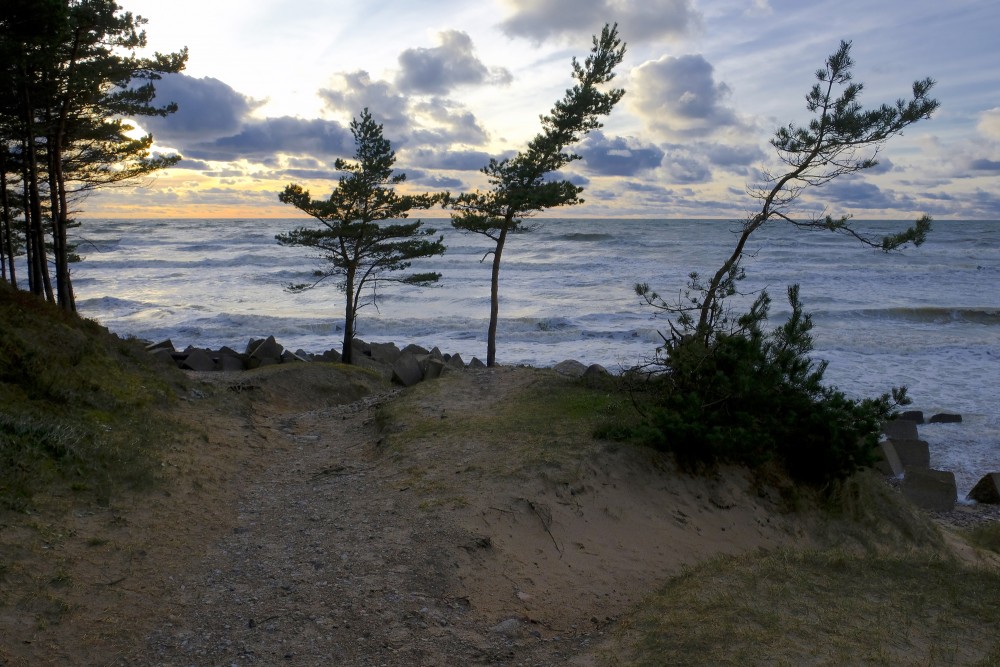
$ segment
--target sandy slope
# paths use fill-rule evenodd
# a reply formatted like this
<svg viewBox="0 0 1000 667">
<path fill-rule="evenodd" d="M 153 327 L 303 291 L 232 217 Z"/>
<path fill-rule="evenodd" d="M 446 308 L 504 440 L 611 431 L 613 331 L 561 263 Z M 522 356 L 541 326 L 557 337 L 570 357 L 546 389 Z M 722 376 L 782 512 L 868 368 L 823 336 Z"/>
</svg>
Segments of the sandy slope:
<svg viewBox="0 0 1000 667">
<path fill-rule="evenodd" d="M 0 525 L 0 544 L 8 555 L 7 592 L 0 600 L 0 665 L 273 665 L 587 664 L 608 629 L 666 577 L 713 555 L 784 545 L 804 538 L 804 530 L 734 472 L 708 480 L 680 476 L 649 452 L 614 447 L 567 431 L 555 455 L 535 459 L 498 421 L 480 434 L 450 424 L 484 417 L 522 392 L 565 381 L 549 371 L 509 368 L 454 373 L 401 393 L 375 379 L 317 364 L 236 375 L 206 375 L 177 410 L 188 437 L 165 456 L 163 488 L 96 510 L 75 510 L 57 498 L 49 509 L 24 520 Z M 427 428 L 434 418 L 450 428 Z"/>
</svg>

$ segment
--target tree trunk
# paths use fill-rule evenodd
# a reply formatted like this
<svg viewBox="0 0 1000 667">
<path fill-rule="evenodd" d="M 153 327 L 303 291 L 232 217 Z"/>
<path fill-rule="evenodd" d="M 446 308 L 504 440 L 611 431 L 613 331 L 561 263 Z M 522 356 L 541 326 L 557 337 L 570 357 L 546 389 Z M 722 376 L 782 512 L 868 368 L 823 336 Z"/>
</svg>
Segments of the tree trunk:
<svg viewBox="0 0 1000 667">
<path fill-rule="evenodd" d="M 354 292 L 355 272 L 355 268 L 351 267 L 347 272 L 345 289 L 346 299 L 345 318 L 344 333 L 342 351 L 342 362 L 345 364 L 353 364 L 353 346 L 354 330 L 356 314 L 356 300 Z"/>
<path fill-rule="evenodd" d="M 487 340 L 487 367 L 495 367 L 496 347 L 496 336 L 498 321 L 499 304 L 498 300 L 499 288 L 499 275 L 502 255 L 509 224 L 505 224 L 499 235 L 493 257 L 491 280 L 491 309 Z"/>
<path fill-rule="evenodd" d="M 2 206 L 2 226 L 0 226 L 0 261 L 3 265 L 3 279 L 7 279 L 9 270 L 9 280 L 11 285 L 17 289 L 17 283 L 14 260 L 14 249 L 12 239 L 12 223 L 7 188 L 7 161 L 6 146 L 0 148 L 0 206 Z"/>
</svg>

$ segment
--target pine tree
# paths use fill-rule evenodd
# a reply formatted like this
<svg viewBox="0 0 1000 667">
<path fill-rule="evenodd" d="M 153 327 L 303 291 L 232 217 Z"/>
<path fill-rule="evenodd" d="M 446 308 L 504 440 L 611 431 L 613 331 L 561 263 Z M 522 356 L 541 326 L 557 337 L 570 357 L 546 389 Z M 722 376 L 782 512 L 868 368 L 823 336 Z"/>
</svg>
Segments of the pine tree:
<svg viewBox="0 0 1000 667">
<path fill-rule="evenodd" d="M 383 137 L 383 129 L 365 108 L 359 118 L 353 120 L 350 127 L 356 143 L 355 163 L 337 159 L 334 168 L 345 173 L 327 200 L 313 200 L 309 192 L 296 184 L 290 184 L 279 196 L 280 201 L 291 205 L 321 222 L 320 228 L 300 227 L 275 237 L 281 245 L 312 248 L 320 252 L 326 263 L 316 274 L 315 282 L 289 285 L 290 292 L 310 289 L 329 277 L 339 278 L 346 298 L 342 361 L 352 363 L 352 342 L 356 332 L 357 311 L 366 304 L 375 303 L 378 281 L 391 281 L 414 285 L 427 285 L 440 279 L 439 273 L 417 273 L 399 277 L 391 275 L 408 269 L 414 259 L 444 254 L 443 237 L 432 238 L 436 230 L 423 228 L 421 222 L 389 222 L 408 218 L 410 211 L 430 208 L 442 200 L 443 195 L 399 195 L 393 187 L 405 181 L 405 173 L 392 173 L 396 158 L 389 141 Z M 370 301 L 361 300 L 367 285 L 372 288 Z"/>
<path fill-rule="evenodd" d="M 609 114 L 624 94 L 622 88 L 603 92 L 600 87 L 614 79 L 614 70 L 624 57 L 625 46 L 618 37 L 617 26 L 605 25 L 600 38 L 594 37 L 592 51 L 582 66 L 573 58 L 573 77 L 577 82 L 553 108 L 550 115 L 541 117 L 543 130 L 528 144 L 527 148 L 511 158 L 500 160 L 493 159 L 481 170 L 488 178 L 490 190 L 459 194 L 449 205 L 454 211 L 451 224 L 457 229 L 484 235 L 492 241 L 492 247 L 484 257 L 492 255 L 490 322 L 487 337 L 487 366 L 495 365 L 497 328 L 499 309 L 499 273 L 506 240 L 510 233 L 523 229 L 524 219 L 547 209 L 581 203 L 582 188 L 566 180 L 547 180 L 550 175 L 581 156 L 565 151 L 591 131 L 602 127 L 598 119 Z"/>
</svg>

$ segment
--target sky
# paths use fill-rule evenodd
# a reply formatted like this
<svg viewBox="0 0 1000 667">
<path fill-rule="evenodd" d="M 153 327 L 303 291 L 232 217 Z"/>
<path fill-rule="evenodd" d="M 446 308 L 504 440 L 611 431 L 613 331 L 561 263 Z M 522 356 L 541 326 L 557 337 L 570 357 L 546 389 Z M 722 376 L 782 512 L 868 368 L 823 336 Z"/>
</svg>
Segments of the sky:
<svg viewBox="0 0 1000 667">
<path fill-rule="evenodd" d="M 628 50 L 613 82 L 627 93 L 609 117 L 574 149 L 581 157 L 558 174 L 584 187 L 584 204 L 547 213 L 556 217 L 741 218 L 754 208 L 746 186 L 758 181 L 762 169 L 780 169 L 770 138 L 779 126 L 809 122 L 804 100 L 825 60 L 844 40 L 851 41 L 855 81 L 865 83 L 861 101 L 867 108 L 909 97 L 913 81 L 933 77 L 940 108 L 931 119 L 918 122 L 880 148 L 878 167 L 830 183 L 802 198 L 802 216 L 821 212 L 858 218 L 911 219 L 926 213 L 940 219 L 1000 219 L 1000 4 L 994 0 L 432 0 L 118 0 L 123 9 L 145 18 L 150 51 L 190 50 L 186 71 L 157 82 L 157 102 L 177 102 L 180 111 L 163 119 L 142 119 L 137 125 L 154 135 L 157 152 L 182 154 L 182 161 L 135 186 L 94 193 L 82 206 L 84 218 L 295 217 L 298 212 L 277 200 L 287 183 L 303 184 L 315 198 L 327 197 L 339 178 L 333 162 L 355 154 L 348 123 L 367 107 L 392 144 L 407 192 L 467 191 L 487 187 L 479 171 L 491 159 L 513 155 L 541 130 L 539 120 L 572 84 L 571 59 L 584 60 L 604 23 L 616 23 Z"/>
</svg>

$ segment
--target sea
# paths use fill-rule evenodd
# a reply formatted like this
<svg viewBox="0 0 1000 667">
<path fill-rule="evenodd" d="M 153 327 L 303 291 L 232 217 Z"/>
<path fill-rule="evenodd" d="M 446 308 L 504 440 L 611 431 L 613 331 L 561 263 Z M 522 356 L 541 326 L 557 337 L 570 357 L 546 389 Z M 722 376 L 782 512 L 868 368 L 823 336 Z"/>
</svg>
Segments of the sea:
<svg viewBox="0 0 1000 667">
<path fill-rule="evenodd" d="M 826 381 L 856 398 L 875 395 L 906 385 L 916 410 L 962 414 L 962 423 L 920 426 L 921 437 L 930 443 L 932 466 L 955 472 L 961 499 L 984 473 L 1000 470 L 1000 221 L 937 220 L 925 245 L 887 254 L 828 231 L 807 231 L 772 222 L 751 238 L 741 290 L 750 294 L 766 288 L 773 299 L 771 322 L 779 325 L 788 314 L 786 286 L 799 284 L 801 301 L 814 320 L 814 359 L 827 361 Z M 275 234 L 312 223 L 308 218 L 282 219 L 89 219 L 73 232 L 83 261 L 72 268 L 79 312 L 119 334 L 155 342 L 170 338 L 176 347 L 244 348 L 249 339 L 273 335 L 286 348 L 316 353 L 341 347 L 344 297 L 332 278 L 301 294 L 285 290 L 290 283 L 311 282 L 321 260 L 308 249 L 278 246 Z M 651 359 L 669 327 L 663 313 L 644 304 L 634 291 L 635 283 L 645 283 L 669 300 L 680 295 L 692 271 L 710 276 L 735 246 L 735 220 L 551 218 L 531 220 L 531 230 L 509 236 L 501 266 L 497 363 L 546 367 L 566 359 L 602 364 L 614 373 Z M 441 272 L 441 280 L 434 287 L 414 288 L 387 281 L 376 283 L 376 302 L 359 310 L 358 337 L 370 342 L 414 343 L 485 360 L 491 269 L 488 238 L 452 229 L 447 219 L 423 221 L 445 237 L 446 255 L 413 263 L 412 270 Z M 905 228 L 907 221 L 854 221 L 857 229 L 878 237 Z"/>
</svg>

